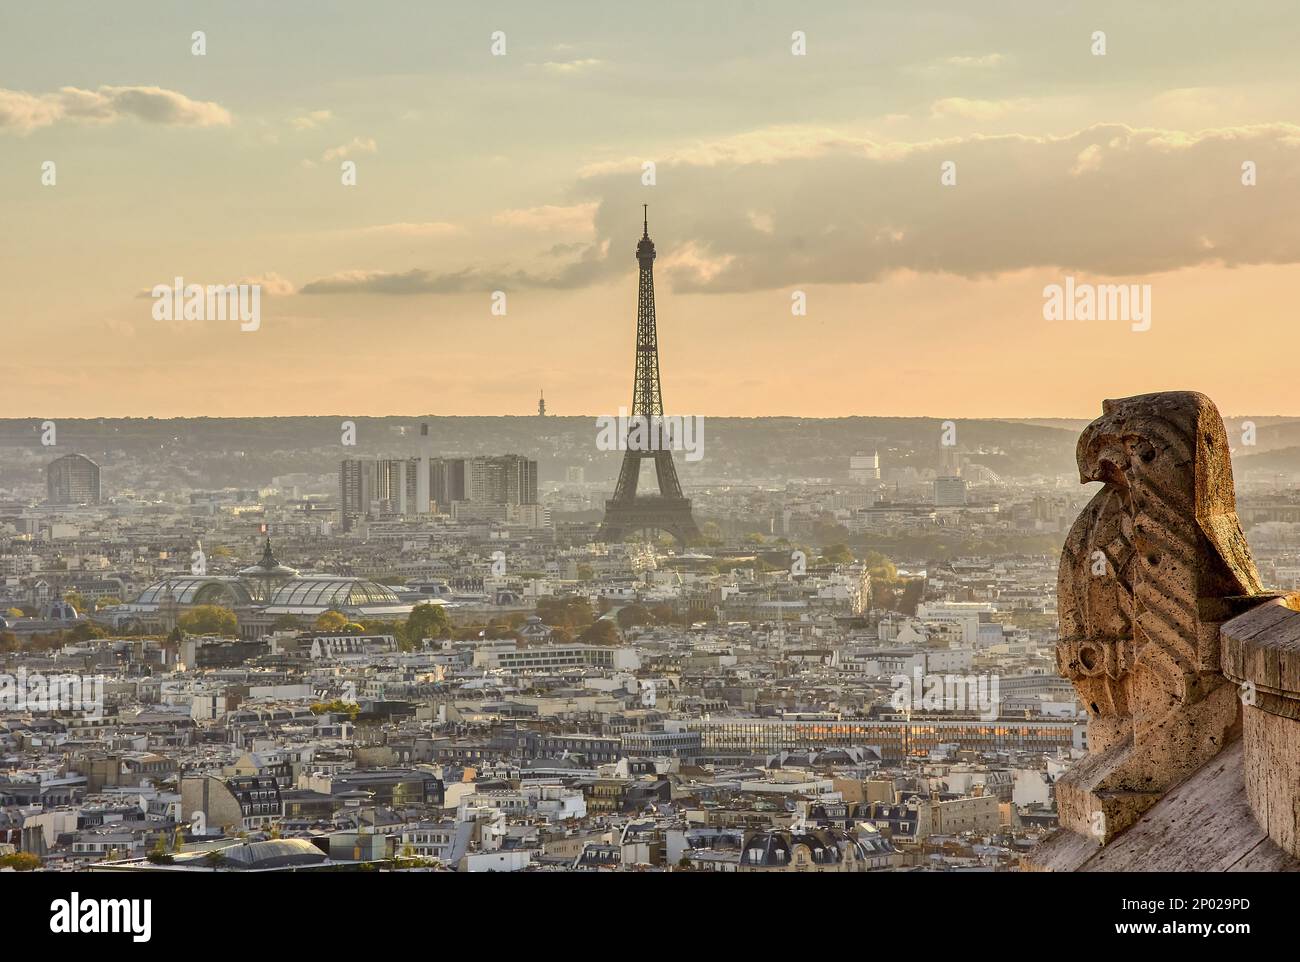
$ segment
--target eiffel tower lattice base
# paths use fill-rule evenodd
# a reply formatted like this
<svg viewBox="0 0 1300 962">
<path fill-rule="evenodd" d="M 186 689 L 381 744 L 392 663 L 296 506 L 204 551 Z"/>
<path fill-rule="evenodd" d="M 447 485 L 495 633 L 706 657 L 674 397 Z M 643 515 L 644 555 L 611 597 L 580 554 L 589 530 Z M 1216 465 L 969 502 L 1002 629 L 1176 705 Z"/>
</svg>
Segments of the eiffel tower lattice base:
<svg viewBox="0 0 1300 962">
<path fill-rule="evenodd" d="M 598 538 L 606 544 L 621 541 L 641 530 L 656 529 L 670 535 L 683 547 L 699 537 L 699 531 L 693 519 L 690 499 L 665 497 L 641 496 L 628 500 L 607 500 L 605 514 Z"/>
</svg>

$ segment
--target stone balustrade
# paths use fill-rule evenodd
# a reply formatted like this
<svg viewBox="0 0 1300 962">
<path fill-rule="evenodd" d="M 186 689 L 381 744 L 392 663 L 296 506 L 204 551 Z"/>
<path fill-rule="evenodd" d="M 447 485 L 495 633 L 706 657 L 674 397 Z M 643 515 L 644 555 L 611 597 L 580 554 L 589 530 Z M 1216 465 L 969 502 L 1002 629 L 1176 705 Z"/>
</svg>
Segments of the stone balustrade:
<svg viewBox="0 0 1300 962">
<path fill-rule="evenodd" d="M 1223 624 L 1220 634 L 1221 667 L 1226 678 L 1239 686 L 1243 708 L 1244 772 L 1246 798 L 1258 824 L 1279 847 L 1300 858 L 1300 594 L 1272 600 Z"/>
</svg>

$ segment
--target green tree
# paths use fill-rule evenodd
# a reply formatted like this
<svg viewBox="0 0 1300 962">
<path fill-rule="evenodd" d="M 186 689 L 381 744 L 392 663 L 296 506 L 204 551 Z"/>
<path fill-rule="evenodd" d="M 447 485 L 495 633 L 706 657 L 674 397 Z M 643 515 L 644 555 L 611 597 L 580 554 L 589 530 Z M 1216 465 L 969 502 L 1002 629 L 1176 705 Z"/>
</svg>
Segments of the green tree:
<svg viewBox="0 0 1300 962">
<path fill-rule="evenodd" d="M 9 855 L 0 856 L 0 868 L 10 868 L 20 872 L 31 871 L 41 866 L 41 858 L 33 853 L 25 852 L 17 852 Z"/>
<path fill-rule="evenodd" d="M 452 625 L 443 606 L 427 603 L 422 603 L 414 607 L 403 628 L 400 638 L 403 650 L 412 650 L 421 644 L 424 638 L 447 638 L 452 630 Z"/>
<path fill-rule="evenodd" d="M 837 543 L 826 548 L 823 553 L 823 559 L 832 564 L 849 564 L 854 561 L 854 557 L 847 544 Z"/>
<path fill-rule="evenodd" d="M 340 699 L 335 699 L 329 702 L 317 702 L 311 704 L 310 709 L 315 715 L 330 713 L 342 714 L 346 712 L 354 721 L 362 707 L 357 703 L 344 701 Z"/>
<path fill-rule="evenodd" d="M 203 864 L 207 867 L 215 869 L 219 869 L 224 867 L 229 863 L 227 858 L 220 850 L 210 850 L 204 854 L 202 858 Z"/>
<path fill-rule="evenodd" d="M 869 573 L 873 579 L 877 579 L 888 582 L 894 582 L 898 580 L 897 568 L 890 562 L 887 561 L 882 564 L 870 567 Z"/>
<path fill-rule="evenodd" d="M 174 860 L 168 849 L 165 833 L 160 832 L 154 845 L 146 857 L 152 864 L 171 864 Z"/>
<path fill-rule="evenodd" d="M 359 622 L 364 633 L 375 635 L 392 635 L 400 642 L 403 638 L 405 629 L 403 623 L 393 621 L 367 620 Z"/>
<path fill-rule="evenodd" d="M 72 605 L 79 612 L 86 609 L 86 604 L 81 594 L 74 590 L 68 590 L 63 595 L 63 600 Z"/>
<path fill-rule="evenodd" d="M 298 618 L 289 614 L 281 614 L 274 619 L 271 626 L 272 632 L 281 631 L 291 631 L 296 630 L 300 627 Z"/>
<path fill-rule="evenodd" d="M 616 616 L 619 628 L 626 630 L 632 627 L 654 623 L 654 619 L 649 610 L 641 604 L 632 604 L 621 608 Z"/>
<path fill-rule="evenodd" d="M 606 619 L 602 619 L 593 623 L 578 636 L 578 640 L 584 644 L 609 646 L 619 644 L 622 639 L 613 621 Z"/>
<path fill-rule="evenodd" d="M 570 595 L 571 596 L 551 596 L 538 599 L 537 614 L 545 624 L 552 626 L 583 627 L 594 621 L 595 616 L 588 598 Z"/>
<path fill-rule="evenodd" d="M 80 621 L 66 633 L 70 641 L 83 641 L 108 637 L 104 629 L 90 621 Z"/>
<path fill-rule="evenodd" d="M 817 543 L 828 543 L 835 544 L 839 542 L 846 542 L 850 536 L 850 532 L 842 525 L 827 521 L 819 521 L 814 524 L 813 531 L 813 537 Z"/>
<path fill-rule="evenodd" d="M 672 624 L 676 619 L 675 612 L 670 604 L 665 602 L 657 605 L 650 611 L 656 623 L 661 624 Z"/>
<path fill-rule="evenodd" d="M 577 573 L 577 579 L 582 582 L 589 582 L 594 580 L 594 570 L 590 565 L 584 564 L 579 564 L 576 569 Z"/>
<path fill-rule="evenodd" d="M 879 551 L 869 549 L 862 553 L 861 558 L 862 562 L 870 568 L 888 563 L 889 559 Z"/>
<path fill-rule="evenodd" d="M 348 623 L 348 618 L 340 612 L 333 610 L 325 611 L 315 619 L 314 626 L 317 630 L 332 631 L 336 631 L 344 626 Z"/>
<path fill-rule="evenodd" d="M 197 605 L 178 617 L 178 627 L 185 632 L 193 634 L 214 634 L 226 637 L 235 637 L 238 633 L 238 623 L 235 614 L 229 609 L 215 605 Z"/>
</svg>

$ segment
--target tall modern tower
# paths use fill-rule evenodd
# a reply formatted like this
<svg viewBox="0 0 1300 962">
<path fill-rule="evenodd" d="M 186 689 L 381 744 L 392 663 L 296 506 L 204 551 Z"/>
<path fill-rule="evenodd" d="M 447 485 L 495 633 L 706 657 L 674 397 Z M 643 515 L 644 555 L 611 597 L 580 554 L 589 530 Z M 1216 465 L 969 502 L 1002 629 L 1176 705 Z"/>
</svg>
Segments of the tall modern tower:
<svg viewBox="0 0 1300 962">
<path fill-rule="evenodd" d="M 427 422 L 421 423 L 419 448 L 419 462 L 416 478 L 416 502 L 415 509 L 417 514 L 428 514 L 432 513 L 430 453 L 429 446 L 429 427 Z"/>
<path fill-rule="evenodd" d="M 661 445 L 653 449 L 627 448 L 614 495 L 608 500 L 599 536 L 603 542 L 621 541 L 638 530 L 655 529 L 671 534 L 682 546 L 700 534 L 692 517 L 690 500 L 683 497 L 670 448 Z M 654 244 L 648 235 L 648 210 L 636 252 L 639 274 L 635 368 L 631 418 L 659 419 L 663 417 L 654 298 L 653 263 L 656 256 Z M 642 463 L 648 457 L 654 461 L 659 491 L 658 496 L 637 496 Z"/>
<path fill-rule="evenodd" d="M 100 469 L 96 463 L 81 454 L 69 454 L 55 460 L 46 466 L 47 495 L 49 503 L 59 505 L 84 504 L 97 504 L 101 502 Z"/>
</svg>

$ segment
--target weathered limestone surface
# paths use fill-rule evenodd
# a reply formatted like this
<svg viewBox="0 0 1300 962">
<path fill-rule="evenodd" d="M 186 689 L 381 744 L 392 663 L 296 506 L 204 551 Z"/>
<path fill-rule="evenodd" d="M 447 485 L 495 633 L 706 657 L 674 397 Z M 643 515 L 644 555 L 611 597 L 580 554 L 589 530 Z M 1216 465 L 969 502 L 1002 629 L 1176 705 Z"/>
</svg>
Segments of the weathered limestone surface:
<svg viewBox="0 0 1300 962">
<path fill-rule="evenodd" d="M 1062 828 L 1036 849 L 1024 866 L 1029 871 L 1206 871 L 1210 872 L 1267 871 L 1300 872 L 1300 860 L 1275 844 L 1252 816 L 1243 780 L 1246 756 L 1245 743 L 1239 739 L 1140 816 L 1135 824 L 1104 847 L 1096 839 Z"/>
<path fill-rule="evenodd" d="M 1194 392 L 1171 392 L 1104 401 L 1102 415 L 1081 434 L 1076 453 L 1082 482 L 1101 481 L 1104 485 L 1075 523 L 1064 545 L 1058 582 L 1060 633 L 1057 655 L 1061 673 L 1073 681 L 1089 714 L 1089 755 L 1056 784 L 1061 826 L 1103 845 L 1127 829 L 1168 790 L 1210 761 L 1242 731 L 1238 690 L 1220 671 L 1219 629 L 1224 621 L 1271 598 L 1263 590 L 1237 519 L 1229 450 L 1221 417 L 1209 398 Z"/>
<path fill-rule="evenodd" d="M 1242 688 L 1246 760 L 1244 774 L 1246 796 L 1258 822 L 1276 844 L 1294 855 L 1300 855 L 1300 610 L 1300 596 L 1275 600 L 1225 624 L 1222 631 L 1222 666 L 1225 676 Z"/>
</svg>

